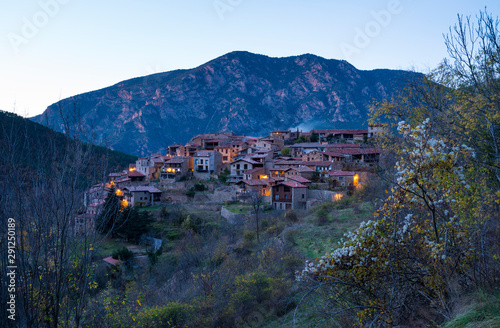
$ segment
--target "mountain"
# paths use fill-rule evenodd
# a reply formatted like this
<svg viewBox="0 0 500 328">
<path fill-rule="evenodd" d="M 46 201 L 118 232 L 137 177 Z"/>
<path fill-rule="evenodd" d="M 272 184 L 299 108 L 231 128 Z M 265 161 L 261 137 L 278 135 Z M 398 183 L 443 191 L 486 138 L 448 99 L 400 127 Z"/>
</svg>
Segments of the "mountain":
<svg viewBox="0 0 500 328">
<path fill-rule="evenodd" d="M 369 71 L 360 71 L 346 61 L 327 59 L 309 54 L 291 57 L 276 58 L 244 52 L 232 52 L 193 69 L 171 71 L 127 80 L 106 88 L 65 99 L 48 107 L 42 115 L 32 118 L 37 122 L 48 125 L 59 131 L 65 131 L 60 112 L 68 119 L 80 119 L 97 134 L 101 143 L 130 154 L 143 155 L 165 149 L 169 144 L 186 142 L 196 134 L 223 131 L 256 136 L 266 134 L 273 129 L 287 129 L 299 126 L 307 130 L 311 128 L 357 128 L 366 127 L 369 106 L 374 100 L 379 101 L 393 95 L 397 89 L 404 87 L 407 81 L 422 78 L 421 74 L 405 71 L 380 69 Z"/>
<path fill-rule="evenodd" d="M 22 170 L 26 175 L 33 174 L 40 174 L 40 170 L 46 170 L 55 166 L 62 168 L 64 158 L 75 155 L 71 153 L 73 144 L 69 138 L 63 134 L 52 130 L 42 125 L 9 112 L 0 111 L 0 155 L 0 183 L 11 174 L 10 170 Z M 91 167 L 84 168 L 81 181 L 89 184 L 102 181 L 103 173 L 127 169 L 129 163 L 135 162 L 137 157 L 90 144 L 83 143 L 81 150 L 90 156 Z"/>
</svg>

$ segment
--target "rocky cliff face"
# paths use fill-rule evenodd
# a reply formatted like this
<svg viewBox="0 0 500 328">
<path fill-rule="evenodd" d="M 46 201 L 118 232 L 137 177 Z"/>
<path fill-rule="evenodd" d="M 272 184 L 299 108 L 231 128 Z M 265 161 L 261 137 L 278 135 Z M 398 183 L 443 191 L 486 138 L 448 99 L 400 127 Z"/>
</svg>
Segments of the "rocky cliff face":
<svg viewBox="0 0 500 328">
<path fill-rule="evenodd" d="M 100 143 L 130 154 L 141 155 L 160 150 L 173 143 L 184 143 L 196 134 L 223 131 L 255 136 L 266 134 L 271 130 L 293 128 L 300 125 L 306 128 L 365 128 L 370 103 L 390 96 L 407 81 L 419 78 L 419 74 L 403 71 L 382 70 L 360 71 L 345 61 L 331 60 L 308 54 L 294 57 L 275 58 L 244 52 L 232 52 L 193 69 L 166 72 L 124 81 L 110 87 L 65 99 L 48 107 L 44 113 L 32 119 L 61 131 L 65 131 L 60 112 L 69 117 L 76 115 L 95 133 Z"/>
</svg>

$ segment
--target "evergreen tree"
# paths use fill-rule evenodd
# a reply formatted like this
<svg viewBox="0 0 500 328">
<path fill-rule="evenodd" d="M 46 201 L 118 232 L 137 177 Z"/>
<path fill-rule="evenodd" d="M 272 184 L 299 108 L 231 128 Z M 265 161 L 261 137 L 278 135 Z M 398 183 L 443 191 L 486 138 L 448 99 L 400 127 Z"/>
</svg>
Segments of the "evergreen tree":
<svg viewBox="0 0 500 328">
<path fill-rule="evenodd" d="M 100 233 L 107 233 L 111 231 L 120 214 L 120 202 L 116 193 L 114 186 L 113 186 L 108 193 L 107 197 L 106 197 L 102 212 L 98 216 L 96 220 L 96 224 L 95 226 L 96 230 Z"/>
<path fill-rule="evenodd" d="M 150 224 L 155 221 L 154 220 L 150 212 L 144 211 L 139 211 L 136 207 L 128 206 L 121 211 L 119 218 L 116 224 L 115 232 L 121 235 L 131 242 L 137 243 L 142 235 L 148 232 Z"/>
</svg>

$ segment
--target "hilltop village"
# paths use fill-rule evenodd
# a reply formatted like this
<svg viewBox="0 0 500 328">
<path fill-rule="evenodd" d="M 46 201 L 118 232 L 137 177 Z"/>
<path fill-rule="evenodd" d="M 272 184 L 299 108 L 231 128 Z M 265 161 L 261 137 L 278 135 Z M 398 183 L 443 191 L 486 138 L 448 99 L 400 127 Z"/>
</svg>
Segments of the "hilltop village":
<svg viewBox="0 0 500 328">
<path fill-rule="evenodd" d="M 123 206 L 149 207 L 172 203 L 205 202 L 209 203 L 250 202 L 252 198 L 259 197 L 259 202 L 275 210 L 306 210 L 321 202 L 339 200 L 363 182 L 367 173 L 377 166 L 382 151 L 369 143 L 376 134 L 384 133 L 384 125 L 369 126 L 368 130 L 356 129 L 328 129 L 306 132 L 286 130 L 272 131 L 265 137 L 238 136 L 231 133 L 211 133 L 194 136 L 186 145 L 175 144 L 168 147 L 166 154 L 154 153 L 130 164 L 127 171 L 109 173 L 109 181 L 96 185 L 85 193 L 85 212 L 75 219 L 75 231 L 80 233 L 91 226 L 102 208 L 109 191 L 114 189 Z"/>
</svg>

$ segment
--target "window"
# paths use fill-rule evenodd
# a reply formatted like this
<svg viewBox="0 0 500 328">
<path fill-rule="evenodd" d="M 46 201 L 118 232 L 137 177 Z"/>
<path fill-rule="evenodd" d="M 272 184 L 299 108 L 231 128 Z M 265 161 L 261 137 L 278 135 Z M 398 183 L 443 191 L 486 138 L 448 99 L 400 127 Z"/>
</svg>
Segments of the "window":
<svg viewBox="0 0 500 328">
<path fill-rule="evenodd" d="M 245 170 L 248 169 L 248 165 L 246 164 L 244 164 L 244 168 Z"/>
<path fill-rule="evenodd" d="M 302 194 L 302 199 L 306 198 L 305 197 L 305 194 Z"/>
<path fill-rule="evenodd" d="M 345 179 L 345 177 L 341 176 L 337 179 L 340 181 L 344 181 Z"/>
<path fill-rule="evenodd" d="M 285 197 L 285 200 L 287 200 L 287 195 L 283 196 Z"/>
<path fill-rule="evenodd" d="M 236 167 L 238 171 L 240 168 L 240 164 L 237 164 Z"/>
<path fill-rule="evenodd" d="M 290 187 L 286 186 L 284 186 L 284 192 L 290 192 Z"/>
<path fill-rule="evenodd" d="M 279 195 L 275 195 L 275 200 L 279 200 Z"/>
</svg>

